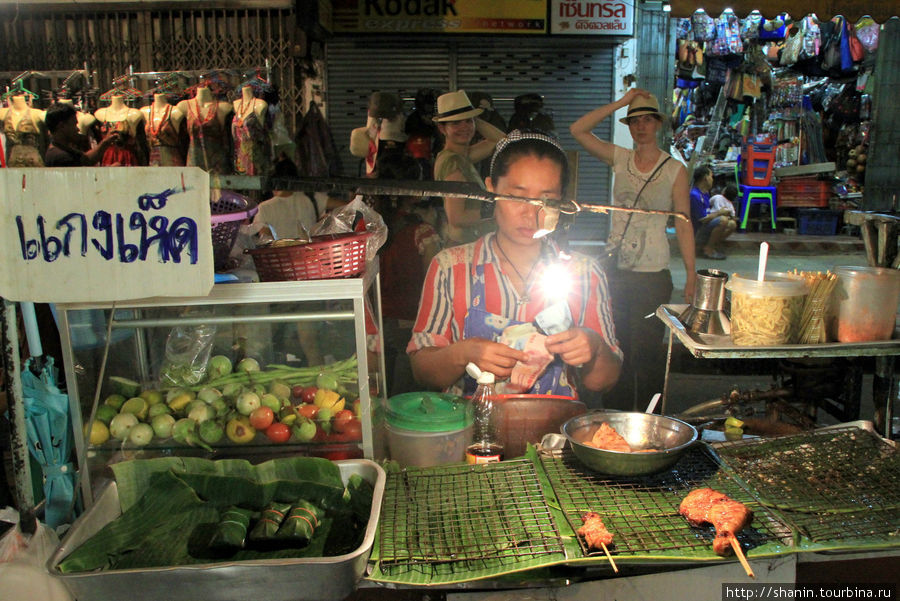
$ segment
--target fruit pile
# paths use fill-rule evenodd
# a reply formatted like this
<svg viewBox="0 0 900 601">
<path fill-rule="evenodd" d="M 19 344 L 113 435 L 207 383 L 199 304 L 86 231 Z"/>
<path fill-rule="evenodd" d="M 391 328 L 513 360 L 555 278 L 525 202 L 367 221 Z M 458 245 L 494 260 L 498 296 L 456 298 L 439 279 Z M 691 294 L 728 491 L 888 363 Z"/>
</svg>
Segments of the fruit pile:
<svg viewBox="0 0 900 601">
<path fill-rule="evenodd" d="M 87 434 L 92 445 L 99 446 L 112 439 L 137 447 L 146 446 L 154 440 L 174 439 L 178 443 L 212 449 L 211 445 L 228 444 L 308 442 L 361 442 L 362 436 L 358 399 L 348 404 L 345 399 L 349 392 L 346 386 L 357 384 L 357 363 L 355 357 L 328 366 L 301 368 L 271 364 L 263 371 L 255 359 L 246 358 L 234 366 L 228 357 L 218 355 L 209 359 L 205 382 L 193 387 L 162 389 L 142 389 L 140 384 L 124 377 L 111 377 L 108 381 L 113 392 L 97 408 Z"/>
</svg>

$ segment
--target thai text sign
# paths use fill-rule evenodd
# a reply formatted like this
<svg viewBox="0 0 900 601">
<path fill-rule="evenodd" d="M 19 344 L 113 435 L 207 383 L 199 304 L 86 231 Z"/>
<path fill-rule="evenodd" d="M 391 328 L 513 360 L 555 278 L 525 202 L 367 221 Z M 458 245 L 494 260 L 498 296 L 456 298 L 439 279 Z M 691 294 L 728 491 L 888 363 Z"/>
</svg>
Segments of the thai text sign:
<svg viewBox="0 0 900 601">
<path fill-rule="evenodd" d="M 209 294 L 214 279 L 208 175 L 199 168 L 110 167 L 102 168 L 26 169 L 2 169 L 0 175 L 0 295 L 10 300 L 48 302 L 101 302 L 158 296 L 199 296 Z"/>
<path fill-rule="evenodd" d="M 606 35 L 629 36 L 633 35 L 635 14 L 635 0 L 551 0 L 550 17 L 552 34 L 597 35 Z"/>
<path fill-rule="evenodd" d="M 335 32 L 375 33 L 547 33 L 547 0 L 333 0 L 333 24 Z"/>
</svg>

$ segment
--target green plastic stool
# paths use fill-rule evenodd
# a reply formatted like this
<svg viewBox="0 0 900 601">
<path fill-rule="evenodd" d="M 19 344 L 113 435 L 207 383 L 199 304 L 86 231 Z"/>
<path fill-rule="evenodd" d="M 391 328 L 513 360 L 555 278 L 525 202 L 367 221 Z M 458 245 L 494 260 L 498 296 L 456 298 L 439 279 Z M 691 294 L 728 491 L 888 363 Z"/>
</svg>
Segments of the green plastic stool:
<svg viewBox="0 0 900 601">
<path fill-rule="evenodd" d="M 759 187 L 740 185 L 742 213 L 740 228 L 742 230 L 746 230 L 751 204 L 758 203 L 768 203 L 770 208 L 770 218 L 773 231 L 776 229 L 776 200 L 775 202 L 776 191 L 776 187 Z"/>
</svg>

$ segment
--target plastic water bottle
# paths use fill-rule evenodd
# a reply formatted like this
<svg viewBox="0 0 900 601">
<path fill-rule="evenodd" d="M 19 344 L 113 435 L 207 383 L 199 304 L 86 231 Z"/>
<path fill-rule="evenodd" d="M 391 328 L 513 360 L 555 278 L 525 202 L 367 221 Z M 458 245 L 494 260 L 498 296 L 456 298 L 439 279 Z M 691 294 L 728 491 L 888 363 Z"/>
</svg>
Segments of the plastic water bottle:
<svg viewBox="0 0 900 601">
<path fill-rule="evenodd" d="M 473 363 L 468 363 L 467 372 L 477 380 L 477 387 L 472 399 L 474 419 L 472 444 L 466 448 L 466 459 L 468 464 L 477 464 L 501 461 L 503 457 L 503 447 L 499 440 L 496 410 L 495 412 L 494 374 L 489 372 L 483 372 Z"/>
</svg>

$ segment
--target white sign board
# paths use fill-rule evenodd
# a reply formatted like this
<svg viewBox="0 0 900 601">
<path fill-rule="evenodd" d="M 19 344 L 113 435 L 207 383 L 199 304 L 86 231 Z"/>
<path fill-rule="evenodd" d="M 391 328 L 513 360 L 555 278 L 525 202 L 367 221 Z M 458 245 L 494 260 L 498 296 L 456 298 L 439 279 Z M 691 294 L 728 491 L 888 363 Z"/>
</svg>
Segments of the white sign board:
<svg viewBox="0 0 900 601">
<path fill-rule="evenodd" d="M 197 167 L 103 167 L 87 168 L 0 169 L 0 296 L 13 301 L 57 302 L 102 302 L 159 296 L 207 296 L 214 282 L 208 175 Z"/>
<path fill-rule="evenodd" d="M 624 36 L 632 36 L 634 32 L 635 10 L 635 0 L 551 0 L 550 7 L 550 30 L 552 34 Z"/>
</svg>

